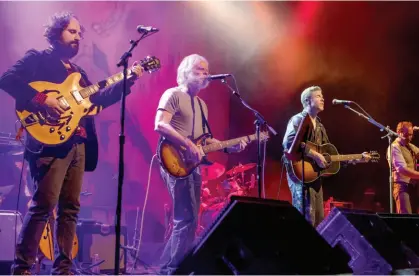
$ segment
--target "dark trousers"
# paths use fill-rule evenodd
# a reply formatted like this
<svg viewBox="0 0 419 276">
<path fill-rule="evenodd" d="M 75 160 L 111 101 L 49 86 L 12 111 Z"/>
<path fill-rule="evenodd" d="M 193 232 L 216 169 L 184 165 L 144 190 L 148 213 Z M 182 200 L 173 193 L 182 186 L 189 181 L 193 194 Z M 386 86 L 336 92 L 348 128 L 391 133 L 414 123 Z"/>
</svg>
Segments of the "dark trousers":
<svg viewBox="0 0 419 276">
<path fill-rule="evenodd" d="M 59 251 L 53 264 L 52 274 L 69 274 L 72 266 L 71 254 L 78 215 L 80 208 L 80 195 L 85 166 L 85 147 L 84 143 L 74 143 L 69 145 L 45 149 L 40 155 L 31 157 L 28 159 L 32 177 L 36 186 L 31 205 L 25 216 L 22 228 L 16 246 L 16 256 L 13 268 L 14 275 L 31 268 L 35 261 L 40 240 L 48 219 L 56 205 L 58 205 L 55 233 L 55 240 Z"/>
<path fill-rule="evenodd" d="M 292 205 L 303 214 L 303 198 L 305 205 L 305 219 L 315 227 L 317 227 L 324 218 L 323 192 L 321 182 L 320 180 L 314 182 L 307 185 L 304 190 L 304 197 L 303 194 L 303 183 L 296 178 L 295 177 L 290 170 L 287 169 L 287 179 L 291 194 L 292 198 Z"/>
<path fill-rule="evenodd" d="M 160 171 L 163 179 L 166 184 L 173 201 L 173 229 L 170 237 L 165 247 L 161 258 L 164 264 L 161 268 L 161 273 L 170 274 L 175 270 L 177 266 L 192 247 L 193 245 L 198 224 L 198 219 L 200 203 L 200 199 L 202 180 L 199 167 L 191 175 L 184 179 L 178 179 L 174 178 L 168 174 L 161 168 Z"/>
<path fill-rule="evenodd" d="M 417 205 L 418 201 L 417 188 L 417 184 L 410 184 L 399 182 L 398 183 L 394 183 L 393 188 L 393 196 L 395 200 L 396 204 L 396 212 L 400 214 L 408 214 L 417 213 Z"/>
</svg>

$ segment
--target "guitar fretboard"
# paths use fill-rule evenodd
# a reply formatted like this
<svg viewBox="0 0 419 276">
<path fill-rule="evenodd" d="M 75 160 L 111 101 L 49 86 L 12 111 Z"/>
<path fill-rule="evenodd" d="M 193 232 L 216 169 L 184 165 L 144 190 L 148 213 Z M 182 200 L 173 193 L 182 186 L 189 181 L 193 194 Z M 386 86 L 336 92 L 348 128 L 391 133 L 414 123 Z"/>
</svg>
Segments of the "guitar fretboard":
<svg viewBox="0 0 419 276">
<path fill-rule="evenodd" d="M 250 135 L 237 138 L 220 142 L 221 143 L 215 143 L 207 145 L 202 147 L 204 153 L 207 153 L 220 150 L 226 148 L 239 144 L 241 140 L 245 139 L 249 142 L 256 140 L 256 134 L 252 134 L 254 135 Z"/>
<path fill-rule="evenodd" d="M 115 83 L 117 83 L 123 80 L 123 71 L 112 76 L 101 82 L 92 85 L 87 87 L 80 90 L 80 95 L 84 98 L 86 98 L 98 92 L 101 88 L 106 87 Z M 131 74 L 131 70 L 127 70 L 128 79 L 129 78 Z"/>
<path fill-rule="evenodd" d="M 332 155 L 331 157 L 331 161 L 335 162 L 336 161 L 343 161 L 354 160 L 363 158 L 363 155 L 361 154 L 351 154 L 349 155 Z"/>
</svg>

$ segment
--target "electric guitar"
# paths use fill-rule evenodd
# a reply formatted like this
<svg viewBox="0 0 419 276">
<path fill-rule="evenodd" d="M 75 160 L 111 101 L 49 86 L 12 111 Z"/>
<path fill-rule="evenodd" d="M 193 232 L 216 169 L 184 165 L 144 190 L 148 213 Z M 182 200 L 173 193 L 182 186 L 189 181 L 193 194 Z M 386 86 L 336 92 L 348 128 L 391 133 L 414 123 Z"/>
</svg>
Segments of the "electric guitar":
<svg viewBox="0 0 419 276">
<path fill-rule="evenodd" d="M 51 223 L 55 222 L 56 216 L 56 209 L 54 209 L 53 214 L 48 220 L 43 232 L 41 238 L 39 245 L 39 249 L 42 253 L 44 257 L 50 260 L 54 260 L 54 247 L 53 230 L 51 226 Z M 77 235 L 75 233 L 73 240 L 73 245 L 70 258 L 73 259 L 76 257 L 79 248 Z"/>
<path fill-rule="evenodd" d="M 304 160 L 293 161 L 291 165 L 293 175 L 301 182 L 303 179 L 303 174 L 304 172 L 304 183 L 309 183 L 313 182 L 322 176 L 327 177 L 336 174 L 340 169 L 340 162 L 345 161 L 353 163 L 358 163 L 361 158 L 370 157 L 370 162 L 376 162 L 380 159 L 380 155 L 376 152 L 372 151 L 367 154 L 358 154 L 340 155 L 337 150 L 335 146 L 329 143 L 320 145 L 311 142 L 307 142 L 306 146 L 315 151 L 321 154 L 326 158 L 327 164 L 326 168 L 320 168 L 317 164 L 313 159 L 309 157 L 305 157 Z"/>
<path fill-rule="evenodd" d="M 63 83 L 59 84 L 43 81 L 37 81 L 29 83 L 29 86 L 41 93 L 45 94 L 49 97 L 55 97 L 65 112 L 59 115 L 50 115 L 47 110 L 41 110 L 32 105 L 28 105 L 23 107 L 17 107 L 16 112 L 22 126 L 34 139 L 43 144 L 51 146 L 59 145 L 69 140 L 77 128 L 81 119 L 85 116 L 90 116 L 95 115 L 101 111 L 102 106 L 93 105 L 89 98 L 93 94 L 97 93 L 100 89 L 123 80 L 123 72 L 119 73 L 112 76 L 107 79 L 84 88 L 79 85 L 81 74 L 76 72 L 69 75 Z M 136 68 L 141 67 L 146 71 L 150 73 L 156 71 L 160 68 L 160 60 L 155 57 L 147 56 L 145 59 L 140 61 Z M 132 70 L 128 70 L 127 78 L 131 78 L 135 76 Z"/>
<path fill-rule="evenodd" d="M 212 164 L 205 157 L 198 161 L 191 161 L 188 155 L 188 150 L 183 146 L 178 146 L 167 139 L 163 137 L 158 146 L 157 153 L 161 164 L 164 170 L 172 176 L 176 178 L 184 178 L 188 176 L 201 164 Z M 205 141 L 211 134 L 204 134 L 192 141 L 198 146 L 202 147 L 204 154 L 220 150 L 239 144 L 241 140 L 245 139 L 249 142 L 256 140 L 257 138 L 256 134 L 241 137 L 216 143 L 205 145 Z M 260 135 L 261 140 L 265 141 L 269 137 L 267 132 L 261 132 Z"/>
</svg>

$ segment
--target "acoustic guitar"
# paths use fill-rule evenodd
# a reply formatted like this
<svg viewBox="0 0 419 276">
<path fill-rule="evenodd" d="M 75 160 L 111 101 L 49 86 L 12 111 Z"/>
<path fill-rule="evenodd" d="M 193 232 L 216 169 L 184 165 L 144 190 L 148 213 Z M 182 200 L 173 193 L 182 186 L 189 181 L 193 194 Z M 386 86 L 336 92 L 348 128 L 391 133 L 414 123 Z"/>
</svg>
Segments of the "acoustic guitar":
<svg viewBox="0 0 419 276">
<path fill-rule="evenodd" d="M 29 83 L 31 87 L 40 93 L 44 93 L 49 97 L 54 97 L 59 101 L 60 105 L 65 111 L 63 114 L 57 115 L 49 114 L 47 110 L 41 110 L 30 104 L 22 107 L 17 107 L 16 113 L 22 126 L 29 134 L 32 137 L 39 142 L 46 145 L 53 146 L 59 145 L 69 140 L 77 128 L 81 119 L 85 116 L 90 116 L 95 115 L 101 111 L 101 107 L 92 104 L 89 98 L 93 94 L 97 93 L 100 89 L 123 80 L 123 72 L 119 73 L 112 76 L 107 79 L 84 88 L 79 85 L 81 74 L 76 72 L 69 75 L 63 83 L 59 84 L 43 81 L 37 81 Z M 135 67 L 141 67 L 146 71 L 150 73 L 156 71 L 160 68 L 160 60 L 155 57 L 147 56 L 145 59 L 140 61 Z M 127 78 L 131 78 L 135 76 L 132 72 L 132 70 L 128 70 Z"/>
<path fill-rule="evenodd" d="M 201 164 L 212 164 L 205 157 L 200 160 L 195 162 L 189 158 L 187 149 L 183 146 L 177 146 L 169 140 L 165 138 L 162 138 L 158 146 L 157 153 L 162 167 L 167 173 L 176 178 L 184 178 L 188 176 Z M 238 144 L 244 139 L 249 142 L 256 140 L 257 138 L 256 134 L 241 137 L 216 143 L 205 145 L 205 140 L 211 135 L 207 134 L 204 134 L 192 141 L 198 146 L 202 147 L 204 154 L 224 149 Z M 261 142 L 265 140 L 269 137 L 267 132 L 261 132 L 260 135 Z"/>
<path fill-rule="evenodd" d="M 327 164 L 326 168 L 320 168 L 317 164 L 313 159 L 309 157 L 305 157 L 304 160 L 300 160 L 291 162 L 292 173 L 299 181 L 303 181 L 303 172 L 304 174 L 304 183 L 309 183 L 313 182 L 322 176 L 327 177 L 336 174 L 340 169 L 340 162 L 345 161 L 352 163 L 356 163 L 361 159 L 365 157 L 370 157 L 370 162 L 376 162 L 380 159 L 380 155 L 376 152 L 372 151 L 364 155 L 362 154 L 358 154 L 340 155 L 337 150 L 335 146 L 329 143 L 319 145 L 311 142 L 307 142 L 306 146 L 315 151 L 321 154 L 326 158 Z"/>
</svg>

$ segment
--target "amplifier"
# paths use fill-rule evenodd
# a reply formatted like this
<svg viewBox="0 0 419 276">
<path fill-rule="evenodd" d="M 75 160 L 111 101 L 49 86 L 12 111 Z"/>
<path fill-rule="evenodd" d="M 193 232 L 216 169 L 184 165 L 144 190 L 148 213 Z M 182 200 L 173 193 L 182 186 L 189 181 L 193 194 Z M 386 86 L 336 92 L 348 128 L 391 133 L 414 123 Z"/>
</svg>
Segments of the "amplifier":
<svg viewBox="0 0 419 276">
<path fill-rule="evenodd" d="M 1 246 L 0 255 L 0 261 L 13 261 L 14 257 L 15 249 L 15 240 L 17 240 L 20 231 L 22 227 L 22 217 L 20 213 L 15 211 L 7 210 L 0 210 L 0 242 Z"/>
<path fill-rule="evenodd" d="M 101 273 L 111 273 L 114 271 L 115 251 L 115 226 L 100 223 L 93 220 L 79 220 L 77 227 L 77 235 L 79 243 L 79 252 L 78 250 L 77 260 L 82 263 L 91 263 L 94 255 L 99 254 L 99 260 L 104 260 L 104 262 L 99 265 Z M 120 271 L 125 274 L 127 259 L 122 248 L 120 251 Z M 127 238 L 127 231 L 126 226 L 121 226 L 121 231 L 120 242 L 121 246 L 126 246 Z"/>
<path fill-rule="evenodd" d="M 0 242 L 1 246 L 0 255 L 0 275 L 10 275 L 11 271 L 11 265 L 13 264 L 15 249 L 15 242 L 18 238 L 19 233 L 22 227 L 22 218 L 21 213 L 10 210 L 0 210 Z"/>
</svg>

